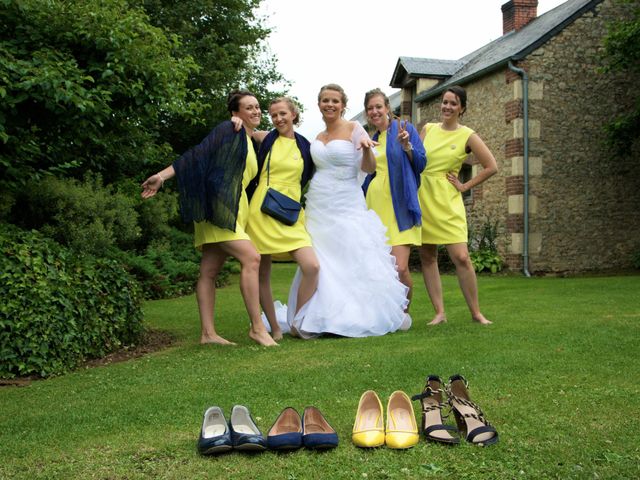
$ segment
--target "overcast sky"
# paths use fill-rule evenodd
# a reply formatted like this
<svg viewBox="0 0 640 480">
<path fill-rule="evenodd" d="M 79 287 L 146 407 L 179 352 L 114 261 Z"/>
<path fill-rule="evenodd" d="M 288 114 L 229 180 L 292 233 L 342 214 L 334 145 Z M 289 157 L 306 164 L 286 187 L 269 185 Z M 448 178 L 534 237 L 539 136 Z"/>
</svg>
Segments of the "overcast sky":
<svg viewBox="0 0 640 480">
<path fill-rule="evenodd" d="M 349 98 L 347 119 L 362 111 L 365 92 L 377 87 L 390 94 L 398 90 L 388 87 L 399 56 L 408 56 L 456 60 L 503 35 L 501 6 L 508 0 L 319 0 L 265 0 L 259 12 L 266 17 L 265 24 L 273 30 L 268 40 L 270 51 L 278 60 L 278 69 L 292 84 L 290 93 L 298 98 L 304 106 L 303 122 L 297 130 L 311 140 L 325 127 L 317 107 L 317 95 L 321 86 L 330 83 L 338 83 L 344 88 Z M 565 2 L 565 0 L 538 0 L 538 16 Z"/>
</svg>

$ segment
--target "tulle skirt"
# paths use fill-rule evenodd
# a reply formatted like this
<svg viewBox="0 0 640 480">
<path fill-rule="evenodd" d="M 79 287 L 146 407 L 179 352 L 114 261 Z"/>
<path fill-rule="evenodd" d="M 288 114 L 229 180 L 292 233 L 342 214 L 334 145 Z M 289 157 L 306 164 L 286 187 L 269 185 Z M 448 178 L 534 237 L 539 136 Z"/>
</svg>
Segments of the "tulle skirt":
<svg viewBox="0 0 640 480">
<path fill-rule="evenodd" d="M 391 249 L 386 243 L 386 229 L 374 211 L 367 209 L 364 197 L 356 179 L 337 179 L 333 176 L 317 173 L 313 179 L 306 197 L 306 226 L 311 238 L 320 265 L 319 282 L 317 290 L 310 300 L 296 313 L 298 290 L 301 278 L 300 269 L 296 272 L 289 295 L 286 313 L 287 325 L 281 325 L 284 331 L 290 330 L 303 338 L 310 338 L 326 333 L 349 337 L 379 336 L 398 330 L 405 319 L 404 310 L 408 303 L 407 296 L 408 288 L 399 281 L 394 257 L 390 253 Z M 284 312 L 281 307 L 279 314 L 282 322 Z"/>
</svg>

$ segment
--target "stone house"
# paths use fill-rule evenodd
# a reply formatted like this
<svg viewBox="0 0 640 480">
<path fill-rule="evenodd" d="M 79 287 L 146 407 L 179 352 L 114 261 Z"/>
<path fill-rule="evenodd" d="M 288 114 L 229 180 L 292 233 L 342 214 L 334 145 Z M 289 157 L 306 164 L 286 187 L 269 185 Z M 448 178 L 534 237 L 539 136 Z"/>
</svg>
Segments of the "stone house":
<svg viewBox="0 0 640 480">
<path fill-rule="evenodd" d="M 630 106 L 640 81 L 627 75 L 601 73 L 603 40 L 610 22 L 626 17 L 638 3 L 615 0 L 571 0 L 538 17 L 536 0 L 510 0 L 502 6 L 503 36 L 458 60 L 399 57 L 390 85 L 401 90 L 401 114 L 419 126 L 439 120 L 439 99 L 448 86 L 459 84 L 468 90 L 468 109 L 462 122 L 473 128 L 488 145 L 498 161 L 499 173 L 474 190 L 465 198 L 470 226 L 477 231 L 487 222 L 499 222 L 499 250 L 509 269 L 529 273 L 569 273 L 629 269 L 640 250 L 640 177 L 637 173 L 640 148 L 637 140 L 623 157 L 613 155 L 605 145 L 604 125 L 615 117 L 621 106 Z M 473 175 L 480 166 L 470 157 L 461 175 Z"/>
</svg>

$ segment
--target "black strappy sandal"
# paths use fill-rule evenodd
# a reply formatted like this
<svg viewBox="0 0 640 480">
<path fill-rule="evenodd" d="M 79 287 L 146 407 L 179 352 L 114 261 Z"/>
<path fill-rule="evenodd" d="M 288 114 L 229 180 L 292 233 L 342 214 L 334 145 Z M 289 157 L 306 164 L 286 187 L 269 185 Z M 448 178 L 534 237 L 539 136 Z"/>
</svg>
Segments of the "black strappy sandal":
<svg viewBox="0 0 640 480">
<path fill-rule="evenodd" d="M 412 400 L 420 400 L 422 407 L 422 429 L 425 436 L 428 441 L 451 445 L 458 444 L 460 441 L 458 437 L 450 434 L 449 432 L 459 433 L 455 427 L 444 424 L 442 416 L 442 409 L 446 407 L 443 401 L 442 379 L 436 375 L 431 375 L 427 377 L 425 387 L 422 393 L 413 396 Z"/>
<path fill-rule="evenodd" d="M 468 442 L 475 445 L 488 446 L 497 443 L 499 439 L 498 433 L 494 427 L 487 421 L 481 409 L 478 405 L 471 401 L 468 391 L 468 381 L 461 375 L 457 374 L 450 377 L 446 390 L 448 401 L 454 414 L 459 429 L 463 434 Z"/>
</svg>

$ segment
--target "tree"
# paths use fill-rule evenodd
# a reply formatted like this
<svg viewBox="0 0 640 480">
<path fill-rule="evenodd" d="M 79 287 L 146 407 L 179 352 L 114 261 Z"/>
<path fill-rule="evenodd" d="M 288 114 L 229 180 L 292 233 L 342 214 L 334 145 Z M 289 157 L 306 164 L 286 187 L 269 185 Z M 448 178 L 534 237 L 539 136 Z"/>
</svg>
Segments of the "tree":
<svg viewBox="0 0 640 480">
<path fill-rule="evenodd" d="M 187 81 L 198 68 L 191 58 L 178 55 L 180 40 L 151 25 L 142 9 L 130 8 L 126 0 L 76 1 L 2 0 L 0 4 L 0 112 L 0 187 L 16 188 L 32 177 L 46 173 L 81 176 L 86 171 L 101 172 L 106 182 L 140 173 L 143 162 L 166 158 L 171 152 L 170 146 L 160 137 L 159 125 L 173 118 L 194 119 L 201 112 L 201 103 L 187 87 Z"/>
<path fill-rule="evenodd" d="M 174 117 L 164 125 L 163 134 L 179 153 L 199 141 L 213 125 L 229 116 L 226 110 L 226 96 L 231 89 L 242 87 L 247 88 L 256 94 L 262 105 L 268 105 L 270 100 L 284 93 L 272 90 L 275 83 L 287 84 L 277 70 L 275 58 L 269 56 L 264 42 L 270 31 L 254 13 L 263 0 L 138 0 L 150 17 L 152 23 L 179 37 L 181 41 L 177 48 L 182 56 L 191 56 L 200 68 L 191 72 L 187 84 L 190 89 L 197 92 L 199 102 L 205 106 L 196 125 L 188 119 Z"/>
<path fill-rule="evenodd" d="M 606 66 L 604 68 L 604 72 L 621 72 L 638 77 L 640 73 L 640 7 L 636 1 L 620 0 L 624 3 L 630 4 L 631 16 L 612 23 L 608 33 L 604 40 Z M 618 153 L 623 154 L 627 152 L 630 146 L 640 138 L 640 95 L 634 91 L 635 99 L 629 99 L 629 109 L 606 126 L 609 143 L 615 148 Z"/>
</svg>

